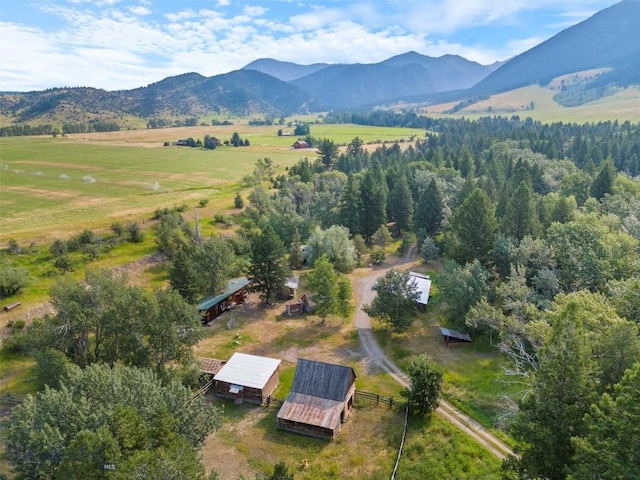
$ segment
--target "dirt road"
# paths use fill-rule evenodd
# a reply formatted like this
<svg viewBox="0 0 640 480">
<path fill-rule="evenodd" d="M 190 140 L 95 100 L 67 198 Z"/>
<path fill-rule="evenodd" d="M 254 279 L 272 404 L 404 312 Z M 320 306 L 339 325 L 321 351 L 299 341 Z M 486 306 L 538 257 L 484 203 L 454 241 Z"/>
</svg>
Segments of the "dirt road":
<svg viewBox="0 0 640 480">
<path fill-rule="evenodd" d="M 362 306 L 371 302 L 376 293 L 372 290 L 375 280 L 385 274 L 389 268 L 378 270 L 370 275 L 358 280 L 356 290 L 358 297 L 358 305 L 355 316 L 355 325 L 358 331 L 361 345 L 364 352 L 369 361 L 377 365 L 392 376 L 400 384 L 405 387 L 410 387 L 410 380 L 384 353 L 377 343 L 371 327 L 371 321 L 368 315 L 362 310 Z M 444 400 L 441 400 L 436 413 L 473 438 L 490 452 L 500 459 L 513 454 L 511 448 L 482 426 Z M 413 261 L 416 252 L 411 251 L 399 262 L 392 267 L 400 267 Z"/>
</svg>

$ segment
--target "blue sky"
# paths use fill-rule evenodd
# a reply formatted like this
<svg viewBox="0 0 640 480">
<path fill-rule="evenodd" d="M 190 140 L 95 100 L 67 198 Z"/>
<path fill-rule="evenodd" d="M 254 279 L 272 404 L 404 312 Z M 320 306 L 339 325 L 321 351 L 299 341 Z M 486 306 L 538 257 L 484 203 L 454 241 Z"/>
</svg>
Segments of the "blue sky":
<svg viewBox="0 0 640 480">
<path fill-rule="evenodd" d="M 615 3 L 610 0 L 345 0 L 257 0 L 251 1 L 213 0 L 0 0 L 0 91 L 27 91 L 66 86 L 89 86 L 108 90 L 129 89 L 147 85 L 169 76 L 189 72 L 210 76 L 233 71 L 260 57 L 304 64 L 317 63 L 374 63 L 411 50 L 436 57 L 446 54 L 456 54 L 483 64 L 504 60 L 527 50 L 566 28 Z"/>
</svg>

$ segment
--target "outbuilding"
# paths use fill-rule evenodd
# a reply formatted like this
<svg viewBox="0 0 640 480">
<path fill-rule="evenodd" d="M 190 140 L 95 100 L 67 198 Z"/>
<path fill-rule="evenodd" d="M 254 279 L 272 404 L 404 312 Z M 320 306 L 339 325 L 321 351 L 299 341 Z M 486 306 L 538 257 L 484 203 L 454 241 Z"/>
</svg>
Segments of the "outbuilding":
<svg viewBox="0 0 640 480">
<path fill-rule="evenodd" d="M 214 389 L 216 396 L 235 400 L 240 403 L 245 401 L 257 404 L 264 404 L 277 386 L 279 381 L 279 367 L 282 360 L 236 352 L 231 357 L 214 376 L 215 385 Z"/>
<path fill-rule="evenodd" d="M 431 283 L 430 276 L 416 272 L 410 271 L 409 274 L 409 282 L 414 284 L 419 295 L 417 301 L 419 309 L 423 310 L 428 303 L 430 293 Z"/>
<path fill-rule="evenodd" d="M 226 311 L 234 308 L 238 305 L 243 304 L 248 293 L 249 280 L 245 277 L 241 277 L 231 280 L 228 284 L 226 289 L 220 295 L 204 298 L 198 303 L 197 307 L 202 316 L 202 320 L 203 324 L 208 325 L 219 316 Z"/>
<path fill-rule="evenodd" d="M 277 414 L 279 428 L 308 436 L 330 440 L 334 439 L 340 431 L 341 425 L 352 410 L 355 393 L 355 372 L 351 367 L 304 359 L 298 359 L 295 373 L 290 393 Z"/>
</svg>

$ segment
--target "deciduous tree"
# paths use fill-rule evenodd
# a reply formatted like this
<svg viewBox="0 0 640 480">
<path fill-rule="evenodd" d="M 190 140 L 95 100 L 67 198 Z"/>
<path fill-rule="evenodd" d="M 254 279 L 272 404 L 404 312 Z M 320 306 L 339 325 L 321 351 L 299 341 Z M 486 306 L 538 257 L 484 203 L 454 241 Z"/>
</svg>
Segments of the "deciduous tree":
<svg viewBox="0 0 640 480">
<path fill-rule="evenodd" d="M 372 303 L 363 307 L 363 310 L 371 317 L 378 319 L 389 327 L 399 331 L 407 329 L 411 324 L 417 312 L 417 302 L 419 295 L 416 284 L 410 281 L 409 273 L 393 269 L 389 269 L 386 274 L 375 282 L 373 288 L 377 294 Z"/>
</svg>

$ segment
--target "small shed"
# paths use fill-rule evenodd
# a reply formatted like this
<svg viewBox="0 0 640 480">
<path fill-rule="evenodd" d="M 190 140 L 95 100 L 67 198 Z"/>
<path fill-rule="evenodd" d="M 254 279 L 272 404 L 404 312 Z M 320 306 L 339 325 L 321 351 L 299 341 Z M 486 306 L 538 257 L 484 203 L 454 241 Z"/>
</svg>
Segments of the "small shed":
<svg viewBox="0 0 640 480">
<path fill-rule="evenodd" d="M 226 289 L 219 295 L 211 297 L 207 297 L 199 301 L 197 307 L 202 316 L 202 320 L 203 324 L 208 325 L 219 316 L 226 311 L 235 308 L 238 304 L 243 304 L 248 293 L 249 280 L 245 277 L 242 277 L 231 280 L 228 284 Z"/>
<path fill-rule="evenodd" d="M 265 403 L 277 386 L 279 381 L 279 367 L 282 360 L 236 352 L 214 376 L 215 386 L 215 393 L 218 397 L 259 404 Z"/>
<path fill-rule="evenodd" d="M 418 306 L 422 311 L 428 303 L 430 293 L 431 283 L 430 277 L 431 276 L 411 271 L 409 273 L 409 282 L 413 282 L 419 294 L 418 301 L 417 299 Z"/>
<path fill-rule="evenodd" d="M 277 414 L 279 428 L 289 431 L 313 437 L 330 440 L 334 439 L 338 434 L 343 423 L 352 409 L 355 392 L 355 373 L 351 367 L 304 359 L 299 359 L 297 365 L 290 393 Z"/>
<path fill-rule="evenodd" d="M 455 345 L 459 343 L 470 343 L 472 340 L 468 334 L 464 333 L 454 330 L 443 327 L 440 327 L 441 332 L 447 346 Z"/>
<path fill-rule="evenodd" d="M 290 299 L 294 298 L 298 288 L 299 284 L 299 275 L 294 275 L 288 278 L 287 278 L 284 284 L 278 293 L 278 297 L 285 299 Z"/>
</svg>

